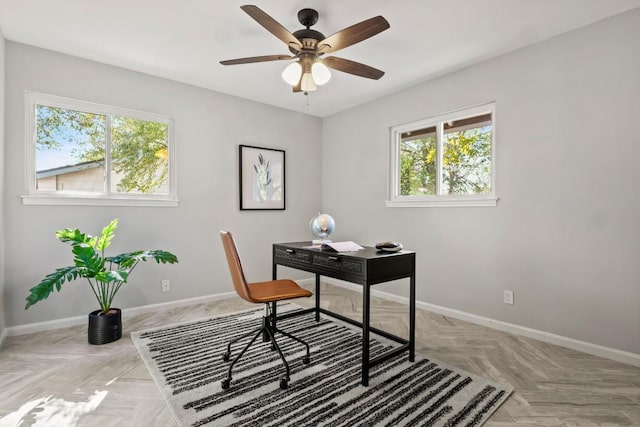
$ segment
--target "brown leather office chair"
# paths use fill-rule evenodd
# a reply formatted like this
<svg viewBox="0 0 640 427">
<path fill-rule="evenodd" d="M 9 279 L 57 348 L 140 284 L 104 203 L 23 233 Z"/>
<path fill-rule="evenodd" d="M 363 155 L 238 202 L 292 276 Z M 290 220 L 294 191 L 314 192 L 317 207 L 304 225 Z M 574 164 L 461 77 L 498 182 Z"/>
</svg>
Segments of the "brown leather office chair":
<svg viewBox="0 0 640 427">
<path fill-rule="evenodd" d="M 264 341 L 271 341 L 271 349 L 277 351 L 285 367 L 286 373 L 280 380 L 280 388 L 286 389 L 290 378 L 290 370 L 287 362 L 275 339 L 275 333 L 277 332 L 306 346 L 306 355 L 302 359 L 304 364 L 310 364 L 309 345 L 300 339 L 277 328 L 276 323 L 276 302 L 295 298 L 312 296 L 311 292 L 300 287 L 296 282 L 286 279 L 274 280 L 262 282 L 248 283 L 245 278 L 235 242 L 231 233 L 226 231 L 221 231 L 220 234 L 235 290 L 240 297 L 252 303 L 265 303 L 265 310 L 261 326 L 233 340 L 228 344 L 226 353 L 222 356 L 224 361 L 229 361 L 231 354 L 231 345 L 236 342 L 253 334 L 256 334 L 235 358 L 229 367 L 227 377 L 221 383 L 223 390 L 230 387 L 232 368 L 258 337 L 262 335 Z"/>
</svg>

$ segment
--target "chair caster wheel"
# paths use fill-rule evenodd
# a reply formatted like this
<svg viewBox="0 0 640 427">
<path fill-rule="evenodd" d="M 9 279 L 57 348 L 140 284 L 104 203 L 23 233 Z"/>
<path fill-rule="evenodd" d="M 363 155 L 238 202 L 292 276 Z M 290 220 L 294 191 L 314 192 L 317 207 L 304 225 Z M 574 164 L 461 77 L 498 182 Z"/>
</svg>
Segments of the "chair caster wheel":
<svg viewBox="0 0 640 427">
<path fill-rule="evenodd" d="M 225 389 L 229 389 L 230 385 L 230 379 L 224 379 L 223 381 L 222 379 L 221 385 L 222 389 L 227 390 Z"/>
<path fill-rule="evenodd" d="M 284 390 L 288 388 L 288 383 L 287 379 L 283 379 L 285 378 L 281 379 L 280 380 L 280 389 L 282 389 Z"/>
<path fill-rule="evenodd" d="M 310 364 L 310 357 L 308 356 L 304 356 L 302 360 L 303 364 L 307 365 Z"/>
<path fill-rule="evenodd" d="M 223 361 L 228 362 L 230 359 L 230 354 L 227 352 L 226 351 L 223 355 Z"/>
</svg>

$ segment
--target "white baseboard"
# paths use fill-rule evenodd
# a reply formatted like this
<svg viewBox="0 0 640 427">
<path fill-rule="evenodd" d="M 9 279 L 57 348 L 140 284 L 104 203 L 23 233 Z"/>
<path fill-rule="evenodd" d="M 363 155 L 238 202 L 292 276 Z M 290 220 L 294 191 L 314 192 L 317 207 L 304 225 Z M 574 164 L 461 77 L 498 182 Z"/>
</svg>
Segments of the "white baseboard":
<svg viewBox="0 0 640 427">
<path fill-rule="evenodd" d="M 628 352 L 566 337 L 489 318 L 416 300 L 417 308 L 498 330 L 535 339 L 597 356 L 606 358 L 634 366 L 640 367 L 640 354 Z M 0 347 L 7 336 L 15 336 L 72 326 L 83 325 L 87 323 L 87 315 L 14 326 L 5 328 L 0 334 Z M 129 308 L 123 311 L 123 320 L 136 315 L 166 309 L 231 298 L 236 296 L 235 292 L 224 293 Z M 408 298 L 386 292 L 373 289 L 371 293 L 374 296 L 406 305 L 410 304 Z M 323 282 L 358 292 L 362 292 L 362 286 L 329 278 L 323 277 Z M 310 287 L 314 286 L 315 278 L 296 280 L 301 286 Z"/>
<path fill-rule="evenodd" d="M 88 323 L 87 315 L 76 316 L 60 319 L 51 320 L 40 322 L 36 322 L 23 325 L 12 326 L 6 328 L 7 332 L 7 336 L 15 336 L 29 334 L 44 331 L 80 325 Z"/>
<path fill-rule="evenodd" d="M 237 296 L 236 292 L 226 292 L 228 293 L 214 294 L 168 302 L 128 308 L 123 311 L 123 320 L 139 314 L 157 311 L 161 309 L 167 309 L 180 307 L 197 304 L 207 303 L 209 302 L 227 299 Z"/>
<path fill-rule="evenodd" d="M 633 353 L 578 340 L 563 336 L 489 318 L 416 300 L 416 308 L 448 316 L 454 318 L 505 332 L 523 336 L 605 358 L 634 366 L 640 367 L 640 354 Z M 390 293 L 372 289 L 371 295 L 409 306 L 409 299 Z M 323 282 L 358 292 L 362 292 L 362 286 L 325 277 L 322 277 Z"/>
<path fill-rule="evenodd" d="M 122 313 L 123 321 L 136 315 L 166 309 L 202 303 L 231 298 L 237 295 L 234 291 L 227 293 L 217 294 L 180 300 L 134 307 L 123 309 Z M 0 338 L 4 338 L 4 336 L 14 336 L 73 326 L 88 324 L 87 315 L 66 318 L 9 327 L 4 330 L 3 334 Z M 2 339 L 0 340 L 1 345 Z"/>
<path fill-rule="evenodd" d="M 306 288 L 314 287 L 315 285 L 315 279 L 313 278 L 308 278 L 306 279 L 297 279 L 295 280 L 297 284 Z M 326 278 L 323 278 L 323 280 L 326 280 Z"/>
</svg>

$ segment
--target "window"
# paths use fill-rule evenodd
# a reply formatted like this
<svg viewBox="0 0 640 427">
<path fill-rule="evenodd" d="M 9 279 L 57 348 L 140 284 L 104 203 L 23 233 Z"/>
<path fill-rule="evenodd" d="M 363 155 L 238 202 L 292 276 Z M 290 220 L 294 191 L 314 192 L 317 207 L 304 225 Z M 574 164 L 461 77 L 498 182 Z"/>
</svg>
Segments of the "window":
<svg viewBox="0 0 640 427">
<path fill-rule="evenodd" d="M 391 156 L 389 188 L 390 197 L 386 203 L 387 207 L 456 206 L 495 206 L 497 202 L 495 194 L 495 145 L 494 134 L 495 122 L 494 103 L 443 115 L 400 126 L 396 126 L 391 129 Z"/>
<path fill-rule="evenodd" d="M 133 205 L 178 206 L 175 194 L 175 152 L 173 144 L 173 120 L 167 117 L 35 93 L 27 93 L 27 152 L 27 194 L 22 198 L 25 204 Z"/>
</svg>

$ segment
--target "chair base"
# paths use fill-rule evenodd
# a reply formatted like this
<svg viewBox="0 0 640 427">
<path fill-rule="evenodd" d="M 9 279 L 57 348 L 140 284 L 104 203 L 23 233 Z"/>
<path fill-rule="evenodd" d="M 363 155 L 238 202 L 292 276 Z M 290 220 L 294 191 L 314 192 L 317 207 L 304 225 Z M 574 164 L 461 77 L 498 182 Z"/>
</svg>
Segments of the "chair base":
<svg viewBox="0 0 640 427">
<path fill-rule="evenodd" d="M 271 349 L 276 350 L 285 368 L 285 373 L 280 379 L 280 389 L 287 389 L 290 378 L 290 368 L 275 338 L 275 333 L 279 333 L 292 340 L 304 345 L 306 348 L 306 355 L 302 357 L 302 362 L 306 365 L 310 363 L 310 349 L 308 344 L 304 341 L 288 333 L 281 330 L 275 326 L 275 302 L 271 311 L 270 305 L 266 302 L 262 326 L 240 336 L 229 342 L 227 346 L 227 350 L 223 355 L 223 361 L 228 362 L 231 357 L 231 345 L 251 335 L 254 335 L 232 362 L 228 369 L 227 376 L 221 383 L 222 389 L 229 389 L 231 384 L 233 367 L 261 334 L 265 342 L 271 341 Z"/>
</svg>

